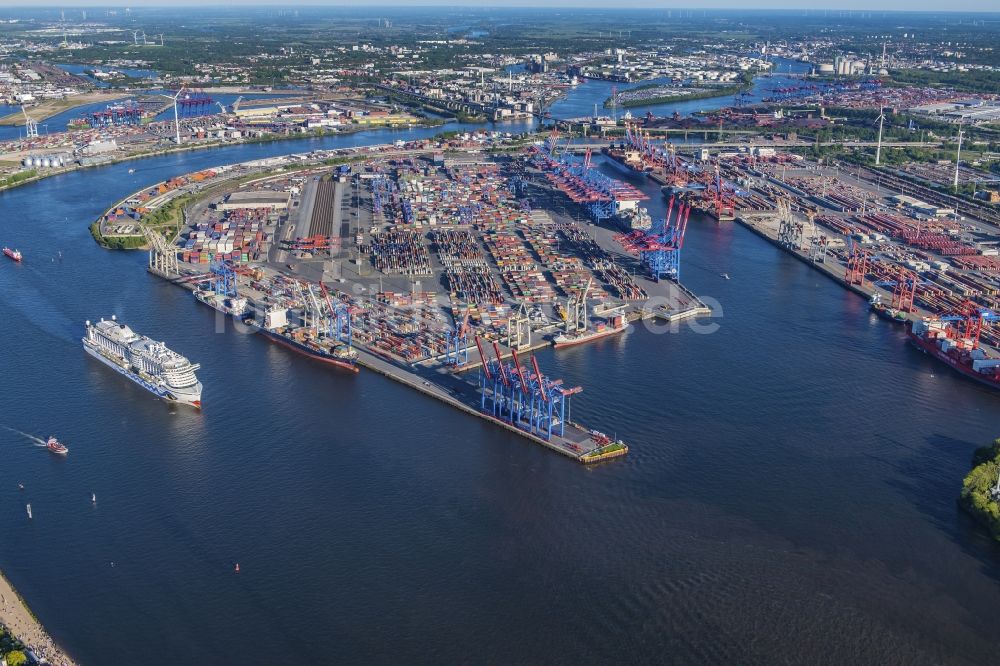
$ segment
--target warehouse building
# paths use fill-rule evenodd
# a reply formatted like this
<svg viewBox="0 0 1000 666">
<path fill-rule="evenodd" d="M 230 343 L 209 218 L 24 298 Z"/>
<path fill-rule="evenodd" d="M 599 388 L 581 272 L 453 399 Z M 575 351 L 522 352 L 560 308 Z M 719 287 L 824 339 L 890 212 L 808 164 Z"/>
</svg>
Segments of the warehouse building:
<svg viewBox="0 0 1000 666">
<path fill-rule="evenodd" d="M 290 192 L 263 190 L 261 191 L 249 191 L 235 192 L 227 196 L 225 201 L 216 205 L 217 210 L 255 209 L 284 210 L 288 208 L 290 197 Z"/>
</svg>

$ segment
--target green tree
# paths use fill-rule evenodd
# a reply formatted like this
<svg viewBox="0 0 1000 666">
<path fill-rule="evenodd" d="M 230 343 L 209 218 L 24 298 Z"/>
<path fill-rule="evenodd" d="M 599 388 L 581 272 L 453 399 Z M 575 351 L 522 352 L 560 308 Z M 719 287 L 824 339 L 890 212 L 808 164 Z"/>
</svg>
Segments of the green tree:
<svg viewBox="0 0 1000 666">
<path fill-rule="evenodd" d="M 28 661 L 27 657 L 23 651 L 15 650 L 6 654 L 5 658 L 7 662 L 8 666 L 24 666 Z"/>
<path fill-rule="evenodd" d="M 994 539 L 1000 540 L 1000 505 L 993 493 L 1000 468 L 1000 438 L 990 446 L 977 449 L 973 457 L 973 468 L 965 478 L 959 502 L 960 506 L 988 528 Z"/>
</svg>

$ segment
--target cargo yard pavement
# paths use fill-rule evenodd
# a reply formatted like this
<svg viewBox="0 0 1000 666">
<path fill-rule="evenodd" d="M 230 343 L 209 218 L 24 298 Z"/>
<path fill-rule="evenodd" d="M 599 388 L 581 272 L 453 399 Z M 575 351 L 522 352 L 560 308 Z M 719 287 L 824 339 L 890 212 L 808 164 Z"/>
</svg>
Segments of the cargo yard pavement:
<svg viewBox="0 0 1000 666">
<path fill-rule="evenodd" d="M 566 315 L 556 295 L 582 295 L 587 284 L 601 284 L 609 269 L 596 268 L 595 261 L 632 261 L 618 249 L 612 257 L 612 230 L 585 227 L 569 217 L 556 220 L 540 209 L 529 212 L 507 189 L 507 166 L 477 157 L 433 168 L 412 155 L 364 162 L 353 176 L 316 166 L 250 180 L 238 188 L 220 186 L 212 176 L 212 198 L 189 206 L 188 228 L 182 235 L 185 277 L 174 281 L 193 289 L 216 284 L 218 265 L 232 265 L 234 286 L 260 320 L 266 310 L 285 308 L 289 330 L 315 341 L 331 335 L 324 322 L 326 302 L 308 290 L 329 283 L 333 301 L 352 309 L 354 362 L 579 461 L 590 463 L 626 454 L 628 447 L 572 421 L 571 395 L 579 389 L 556 388 L 567 411 L 550 416 L 553 434 L 546 437 L 548 426 L 509 415 L 514 397 L 494 395 L 495 387 L 485 389 L 486 410 L 473 337 L 498 346 L 498 356 L 508 360 L 512 343 L 523 354 L 552 343 L 549 336 L 564 329 Z M 593 315 L 621 312 L 633 320 L 655 315 L 666 318 L 709 313 L 697 297 L 674 283 L 622 272 L 620 280 L 638 280 L 647 286 L 621 302 L 595 286 Z M 453 346 L 445 340 L 462 321 L 475 318 L 462 345 L 467 356 L 458 368 L 447 360 Z M 458 280 L 465 269 L 506 288 L 496 291 L 462 293 Z M 533 335 L 510 343 L 515 319 Z M 344 253 L 341 244 L 357 240 L 353 250 Z M 643 311 L 643 304 L 655 304 L 658 311 Z M 594 327 L 590 316 L 582 321 L 588 330 Z M 359 236 L 347 238 L 356 223 Z M 324 245 L 314 247 L 312 239 L 323 239 Z M 435 291 L 422 291 L 422 281 Z M 600 233 L 598 244 L 589 236 Z"/>
<path fill-rule="evenodd" d="M 38 122 L 42 121 L 70 109 L 96 103 L 117 101 L 125 98 L 122 92 L 89 92 L 58 99 L 46 100 L 34 106 L 26 106 L 25 110 L 32 119 Z M 0 117 L 0 126 L 12 126 L 23 125 L 25 121 L 23 112 L 19 108 L 18 111 Z"/>
</svg>

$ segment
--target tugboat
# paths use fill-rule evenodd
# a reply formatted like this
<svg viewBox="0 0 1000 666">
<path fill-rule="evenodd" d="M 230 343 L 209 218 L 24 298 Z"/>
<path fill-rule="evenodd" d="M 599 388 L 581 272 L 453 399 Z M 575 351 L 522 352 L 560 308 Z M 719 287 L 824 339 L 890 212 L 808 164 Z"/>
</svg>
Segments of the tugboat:
<svg viewBox="0 0 1000 666">
<path fill-rule="evenodd" d="M 16 262 L 21 262 L 23 258 L 22 254 L 19 250 L 8 248 L 10 247 L 4 247 L 2 251 L 4 255 Z"/>
<path fill-rule="evenodd" d="M 47 441 L 46 448 L 51 452 L 60 455 L 68 455 L 68 448 L 59 442 L 54 436 L 50 436 Z"/>
<path fill-rule="evenodd" d="M 906 323 L 907 319 L 905 313 L 896 308 L 888 307 L 882 302 L 880 293 L 875 292 L 870 301 L 871 310 L 880 318 L 896 323 Z"/>
</svg>

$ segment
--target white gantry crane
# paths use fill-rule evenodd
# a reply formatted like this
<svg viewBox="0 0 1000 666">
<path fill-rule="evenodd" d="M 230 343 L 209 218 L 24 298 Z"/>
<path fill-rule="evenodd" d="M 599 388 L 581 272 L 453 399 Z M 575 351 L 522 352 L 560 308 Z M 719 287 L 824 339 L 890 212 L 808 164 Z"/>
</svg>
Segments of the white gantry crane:
<svg viewBox="0 0 1000 666">
<path fill-rule="evenodd" d="M 295 286 L 303 305 L 303 328 L 312 328 L 316 337 L 319 337 L 324 318 L 323 314 L 323 310 L 314 292 L 312 283 L 295 281 Z"/>
<path fill-rule="evenodd" d="M 785 247 L 796 250 L 800 249 L 803 245 L 804 225 L 800 222 L 796 221 L 791 209 L 791 204 L 787 198 L 781 197 L 776 202 L 779 221 L 778 238 L 779 244 Z"/>
<path fill-rule="evenodd" d="M 516 312 L 513 311 L 507 322 L 507 347 L 518 350 L 531 346 L 531 324 L 527 309 L 523 302 L 518 305 Z"/>
<path fill-rule="evenodd" d="M 144 224 L 140 223 L 140 227 L 149 244 L 149 270 L 170 277 L 179 275 L 179 266 L 177 256 L 177 248 L 160 233 L 149 228 Z"/>
<path fill-rule="evenodd" d="M 38 127 L 37 122 L 28 115 L 24 106 L 22 104 L 21 109 L 25 118 L 26 126 L 26 138 L 38 138 Z"/>
<path fill-rule="evenodd" d="M 593 281 L 591 278 L 582 293 L 578 296 L 570 297 L 567 301 L 567 308 L 566 331 L 568 333 L 575 331 L 586 331 L 588 323 L 587 298 Z"/>
</svg>

